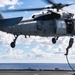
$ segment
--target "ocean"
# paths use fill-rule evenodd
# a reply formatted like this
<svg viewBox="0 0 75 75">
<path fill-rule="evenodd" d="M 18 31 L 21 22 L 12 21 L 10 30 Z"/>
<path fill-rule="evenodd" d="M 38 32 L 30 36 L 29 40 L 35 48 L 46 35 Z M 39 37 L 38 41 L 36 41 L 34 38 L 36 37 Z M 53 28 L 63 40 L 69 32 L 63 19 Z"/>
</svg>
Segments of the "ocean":
<svg viewBox="0 0 75 75">
<path fill-rule="evenodd" d="M 64 70 L 71 70 L 71 69 L 68 64 L 56 63 L 0 63 L 0 69 L 31 69 L 40 70 L 38 69 L 47 70 L 53 70 L 57 69 Z M 71 64 L 71 65 L 75 70 L 75 64 Z"/>
</svg>

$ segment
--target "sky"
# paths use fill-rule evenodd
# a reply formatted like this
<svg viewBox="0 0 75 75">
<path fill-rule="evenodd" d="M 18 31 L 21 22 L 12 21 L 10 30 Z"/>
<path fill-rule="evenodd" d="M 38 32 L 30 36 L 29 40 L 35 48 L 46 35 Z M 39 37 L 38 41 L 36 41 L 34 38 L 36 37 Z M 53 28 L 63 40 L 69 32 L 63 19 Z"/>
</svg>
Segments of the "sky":
<svg viewBox="0 0 75 75">
<path fill-rule="evenodd" d="M 67 63 L 65 55 L 64 55 L 66 51 L 66 46 L 67 48 L 70 37 L 69 36 L 63 37 L 59 37 L 59 39 L 55 45 L 54 44 L 53 45 L 51 41 L 52 37 L 49 37 L 31 36 L 29 39 L 28 35 L 26 39 L 25 36 L 21 35 L 18 38 L 16 42 L 16 47 L 12 49 L 10 46 L 10 43 L 13 41 L 14 37 L 12 34 L 8 34 L 4 32 L 1 32 L 0 30 L 0 63 Z M 29 0 L 0 0 L 0 10 L 14 9 L 29 8 L 44 7 L 49 5 L 45 3 L 44 4 L 43 0 L 33 0 L 35 1 Z M 6 13 L 2 13 L 5 18 L 15 17 L 22 16 L 23 16 L 24 19 L 26 19 L 30 18 L 33 14 L 38 13 L 42 12 L 41 11 L 31 12 L 23 11 L 25 12 Z M 72 48 L 69 51 L 69 56 L 68 54 L 69 60 L 71 63 L 75 63 L 75 43 L 74 43 Z M 54 2 L 60 3 L 58 2 L 67 3 L 75 3 L 75 0 L 54 0 Z M 69 12 L 71 12 L 75 14 L 75 9 L 74 11 L 75 5 L 69 7 L 67 8 L 62 9 L 65 11 L 65 10 Z M 43 11 L 45 11 L 44 9 Z"/>
</svg>

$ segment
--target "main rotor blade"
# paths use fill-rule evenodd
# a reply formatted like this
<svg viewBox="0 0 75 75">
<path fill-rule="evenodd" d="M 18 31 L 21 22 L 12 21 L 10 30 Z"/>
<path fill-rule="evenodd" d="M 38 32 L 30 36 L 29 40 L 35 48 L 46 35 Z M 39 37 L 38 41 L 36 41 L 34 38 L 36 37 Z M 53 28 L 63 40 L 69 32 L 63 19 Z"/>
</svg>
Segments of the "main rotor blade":
<svg viewBox="0 0 75 75">
<path fill-rule="evenodd" d="M 56 5 L 56 3 L 51 0 L 41 0 L 47 3 L 48 4 Z"/>
<path fill-rule="evenodd" d="M 3 13 L 10 12 L 16 12 L 29 11 L 38 11 L 46 9 L 49 9 L 49 7 L 44 7 L 40 8 L 33 8 L 25 9 L 21 9 L 9 10 L 1 10 L 0 12 L 5 12 Z"/>
<path fill-rule="evenodd" d="M 70 6 L 75 4 L 75 3 L 71 3 L 73 4 L 62 4 L 62 7 L 61 8 Z"/>
<path fill-rule="evenodd" d="M 70 3 L 72 4 L 65 4 L 65 6 L 70 6 L 75 4 L 75 3 Z"/>
</svg>

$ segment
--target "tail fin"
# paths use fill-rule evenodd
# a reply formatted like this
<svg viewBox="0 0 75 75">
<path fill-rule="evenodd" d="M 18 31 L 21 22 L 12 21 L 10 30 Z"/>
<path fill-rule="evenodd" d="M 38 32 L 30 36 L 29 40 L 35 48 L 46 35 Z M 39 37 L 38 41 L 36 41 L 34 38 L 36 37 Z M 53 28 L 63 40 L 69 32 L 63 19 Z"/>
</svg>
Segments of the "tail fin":
<svg viewBox="0 0 75 75">
<path fill-rule="evenodd" d="M 4 18 L 1 12 L 0 13 L 0 19 L 4 19 Z"/>
</svg>

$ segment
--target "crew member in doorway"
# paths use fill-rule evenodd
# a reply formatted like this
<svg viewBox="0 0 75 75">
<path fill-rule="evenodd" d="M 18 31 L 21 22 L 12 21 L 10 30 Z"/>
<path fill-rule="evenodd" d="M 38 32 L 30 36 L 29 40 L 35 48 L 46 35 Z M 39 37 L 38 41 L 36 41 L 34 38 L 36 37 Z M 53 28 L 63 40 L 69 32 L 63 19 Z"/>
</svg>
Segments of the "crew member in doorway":
<svg viewBox="0 0 75 75">
<path fill-rule="evenodd" d="M 66 49 L 66 54 L 64 55 L 68 55 L 69 48 L 71 48 L 73 44 L 74 40 L 73 38 L 70 38 L 68 47 Z"/>
</svg>

